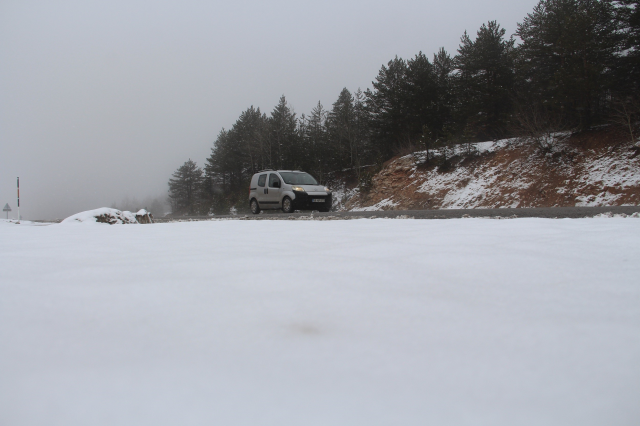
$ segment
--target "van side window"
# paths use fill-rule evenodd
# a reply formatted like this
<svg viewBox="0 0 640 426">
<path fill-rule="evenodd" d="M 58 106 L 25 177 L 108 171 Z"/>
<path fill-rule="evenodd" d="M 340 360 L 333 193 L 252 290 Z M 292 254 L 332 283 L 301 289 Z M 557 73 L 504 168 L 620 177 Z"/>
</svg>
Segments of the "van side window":
<svg viewBox="0 0 640 426">
<path fill-rule="evenodd" d="M 273 173 L 269 175 L 269 187 L 273 187 L 271 188 L 278 187 L 273 184 L 277 182 L 278 182 L 279 184 L 280 180 L 279 178 L 275 173 L 274 175 Z"/>
<path fill-rule="evenodd" d="M 263 187 L 265 186 L 266 180 L 267 175 L 265 174 L 261 175 L 260 174 L 258 181 L 258 186 Z"/>
</svg>

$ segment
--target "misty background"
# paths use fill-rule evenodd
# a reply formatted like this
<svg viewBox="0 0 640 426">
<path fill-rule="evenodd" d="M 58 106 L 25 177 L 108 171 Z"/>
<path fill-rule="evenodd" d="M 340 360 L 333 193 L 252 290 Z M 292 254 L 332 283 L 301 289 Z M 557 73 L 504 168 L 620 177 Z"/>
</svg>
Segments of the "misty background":
<svg viewBox="0 0 640 426">
<path fill-rule="evenodd" d="M 189 158 L 202 165 L 222 127 L 230 128 L 242 111 L 253 105 L 269 113 L 283 94 L 298 115 L 311 111 L 318 101 L 330 106 L 344 86 L 353 91 L 370 87 L 381 66 L 397 55 L 407 59 L 422 50 L 429 58 L 441 46 L 454 55 L 465 30 L 473 35 L 482 24 L 496 19 L 509 35 L 536 4 L 536 0 L 495 1 L 353 1 L 298 2 L 291 1 L 179 2 L 116 0 L 105 2 L 78 1 L 30 2 L 5 0 L 0 3 L 0 204 L 9 203 L 16 218 L 16 176 L 21 176 L 21 215 L 26 219 L 60 219 L 83 210 L 113 206 L 124 210 L 148 206 L 157 216 L 167 196 L 167 182 L 173 172 Z"/>
</svg>

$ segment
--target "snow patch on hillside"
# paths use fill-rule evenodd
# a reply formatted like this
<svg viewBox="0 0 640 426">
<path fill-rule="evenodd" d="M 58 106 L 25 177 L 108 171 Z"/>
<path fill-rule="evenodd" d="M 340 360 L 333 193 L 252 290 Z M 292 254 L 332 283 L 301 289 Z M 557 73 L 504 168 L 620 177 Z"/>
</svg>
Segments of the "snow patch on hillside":
<svg viewBox="0 0 640 426">
<path fill-rule="evenodd" d="M 620 161 L 624 159 L 617 156 L 603 156 L 585 164 L 584 169 L 584 174 L 582 178 L 584 185 L 597 185 L 605 187 L 616 187 L 626 188 L 640 185 L 640 171 L 635 165 L 633 161 Z"/>
<path fill-rule="evenodd" d="M 352 211 L 376 211 L 388 209 L 392 208 L 398 205 L 398 203 L 391 200 L 393 199 L 389 198 L 388 198 L 383 200 L 372 206 L 356 208 L 352 209 Z"/>
<path fill-rule="evenodd" d="M 337 186 L 332 186 L 332 211 L 341 211 L 345 210 L 345 204 L 355 195 L 359 192 L 359 188 L 352 188 L 350 189 L 345 186 L 343 182 Z"/>
<path fill-rule="evenodd" d="M 393 161 L 374 176 L 371 191 L 365 195 L 356 191 L 342 209 L 356 211 L 370 211 L 394 209 L 439 209 L 530 207 L 633 205 L 640 205 L 640 156 L 633 157 L 625 147 L 621 146 L 587 150 L 577 148 L 569 143 L 569 138 L 565 137 L 554 146 L 554 151 L 544 156 L 539 153 L 533 144 L 514 139 L 477 143 L 469 147 L 462 145 L 453 148 L 456 164 L 448 170 L 442 170 L 433 160 L 430 166 L 417 166 L 423 162 L 427 152 L 419 152 L 401 157 Z M 437 158 L 441 155 L 441 151 L 435 150 L 431 153 Z M 474 155 L 468 156 L 469 151 Z"/>
</svg>

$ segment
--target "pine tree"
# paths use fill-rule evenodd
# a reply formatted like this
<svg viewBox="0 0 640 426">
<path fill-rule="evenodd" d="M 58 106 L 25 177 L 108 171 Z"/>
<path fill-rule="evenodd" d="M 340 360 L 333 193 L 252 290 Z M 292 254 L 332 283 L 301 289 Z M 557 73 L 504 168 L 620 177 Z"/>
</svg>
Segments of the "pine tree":
<svg viewBox="0 0 640 426">
<path fill-rule="evenodd" d="M 459 127 L 465 127 L 479 138 L 484 140 L 505 135 L 511 109 L 511 99 L 514 79 L 513 51 L 515 42 L 513 38 L 505 40 L 505 30 L 495 21 L 490 21 L 479 28 L 475 40 L 471 40 L 466 31 L 462 37 L 458 53 L 454 60 L 457 72 L 456 85 L 456 92 L 460 102 L 458 123 Z"/>
<path fill-rule="evenodd" d="M 444 129 L 453 125 L 453 111 L 455 106 L 454 101 L 454 74 L 455 66 L 454 61 L 444 48 L 440 48 L 438 52 L 434 54 L 433 61 L 434 72 L 437 79 L 437 99 L 435 105 L 436 109 L 434 116 L 433 123 L 429 130 L 433 139 L 442 134 Z"/>
<path fill-rule="evenodd" d="M 392 155 L 394 150 L 406 143 L 406 136 L 409 130 L 406 76 L 407 66 L 406 62 L 400 58 L 396 57 L 380 70 L 376 80 L 372 82 L 373 90 L 368 89 L 365 93 L 367 107 L 370 117 L 370 122 L 374 138 L 374 142 L 379 160 L 386 159 Z"/>
<path fill-rule="evenodd" d="M 348 167 L 353 167 L 355 163 L 355 113 L 352 94 L 344 87 L 328 115 L 327 123 L 326 123 L 331 145 L 332 161 L 335 169 L 342 169 Z"/>
<path fill-rule="evenodd" d="M 370 119 L 365 102 L 365 95 L 359 87 L 353 95 L 354 111 L 354 132 L 355 148 L 354 165 L 358 181 L 361 181 L 362 170 L 362 166 L 371 162 L 370 129 Z"/>
<path fill-rule="evenodd" d="M 624 95 L 632 94 L 637 97 L 640 93 L 640 0 L 614 0 L 615 7 L 615 15 L 620 44 L 613 69 L 613 74 L 615 79 L 613 87 L 617 95 L 625 94 Z"/>
<path fill-rule="evenodd" d="M 266 116 L 259 109 L 252 106 L 243 112 L 229 131 L 222 130 L 215 142 L 210 155 L 204 166 L 204 180 L 202 194 L 202 204 L 207 206 L 216 213 L 226 211 L 232 205 L 242 198 L 252 174 L 271 165 L 268 150 L 268 129 Z"/>
<path fill-rule="evenodd" d="M 611 86 L 612 98 L 609 114 L 609 121 L 625 132 L 632 143 L 636 141 L 639 132 L 640 108 L 640 0 L 618 0 L 614 2 L 616 6 L 616 17 L 618 32 L 620 36 L 619 52 L 616 56 L 612 73 L 613 81 Z"/>
<path fill-rule="evenodd" d="M 609 70 L 614 62 L 614 56 L 619 45 L 614 17 L 615 12 L 611 1 L 603 0 L 541 0 L 531 13 L 518 26 L 516 34 L 523 42 L 518 48 L 518 65 L 520 77 L 520 92 L 525 94 L 525 103 L 529 104 L 533 102 L 541 103 L 554 114 L 566 115 L 571 123 L 585 129 L 590 127 L 596 119 L 602 116 L 605 105 L 606 90 L 609 84 Z"/>
<path fill-rule="evenodd" d="M 267 122 L 266 117 L 261 113 L 259 108 L 256 109 L 252 106 L 242 113 L 232 128 L 232 132 L 239 146 L 245 157 L 242 166 L 244 172 L 246 167 L 246 175 L 249 176 L 261 169 L 265 169 L 266 157 L 266 152 L 265 148 L 267 136 Z"/>
<path fill-rule="evenodd" d="M 407 61 L 406 83 L 407 103 L 407 109 L 409 116 L 408 130 L 406 134 L 407 142 L 411 147 L 419 141 L 422 135 L 422 130 L 424 126 L 434 129 L 441 129 L 442 123 L 438 113 L 439 91 L 439 83 L 435 68 L 423 53 L 419 52 L 413 59 Z"/>
<path fill-rule="evenodd" d="M 302 144 L 305 155 L 303 169 L 315 176 L 318 180 L 323 181 L 326 179 L 326 174 L 331 170 L 330 151 L 326 126 L 327 113 L 320 101 L 312 111 L 309 117 L 303 117 L 302 124 L 303 142 Z"/>
<path fill-rule="evenodd" d="M 299 138 L 297 122 L 295 115 L 288 105 L 285 96 L 283 94 L 278 103 L 272 112 L 268 121 L 269 129 L 268 150 L 269 162 L 271 167 L 279 169 L 287 168 L 292 169 L 300 167 L 296 147 L 299 142 Z"/>
<path fill-rule="evenodd" d="M 169 180 L 169 201 L 172 207 L 173 214 L 183 214 L 194 215 L 199 213 L 199 202 L 203 171 L 197 167 L 196 163 L 190 159 L 173 173 L 173 178 Z"/>
<path fill-rule="evenodd" d="M 373 84 L 373 90 L 369 90 L 365 93 L 370 133 L 380 160 L 385 161 L 397 148 L 406 148 L 412 150 L 423 142 L 423 128 L 427 127 L 437 136 L 441 136 L 445 125 L 450 125 L 452 118 L 452 81 L 453 61 L 443 48 L 434 57 L 433 65 L 421 51 L 415 58 L 405 62 L 397 57 L 382 68 Z"/>
</svg>

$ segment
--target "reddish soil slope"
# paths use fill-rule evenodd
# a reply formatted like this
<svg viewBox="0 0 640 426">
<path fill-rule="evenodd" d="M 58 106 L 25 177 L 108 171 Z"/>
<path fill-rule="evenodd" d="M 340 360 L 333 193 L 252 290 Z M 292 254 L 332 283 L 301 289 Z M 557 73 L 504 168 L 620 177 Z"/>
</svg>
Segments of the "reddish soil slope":
<svg viewBox="0 0 640 426">
<path fill-rule="evenodd" d="M 363 210 L 521 207 L 640 205 L 640 161 L 639 148 L 603 132 L 590 132 L 572 136 L 554 147 L 553 151 L 544 155 L 533 144 L 516 140 L 506 140 L 474 144 L 475 154 L 470 156 L 463 155 L 464 148 L 460 147 L 451 167 L 446 171 L 437 165 L 437 157 L 429 166 L 422 163 L 423 153 L 400 157 L 391 161 L 373 178 L 371 190 L 365 194 L 355 189 L 337 195 L 342 195 L 341 210 Z"/>
</svg>

